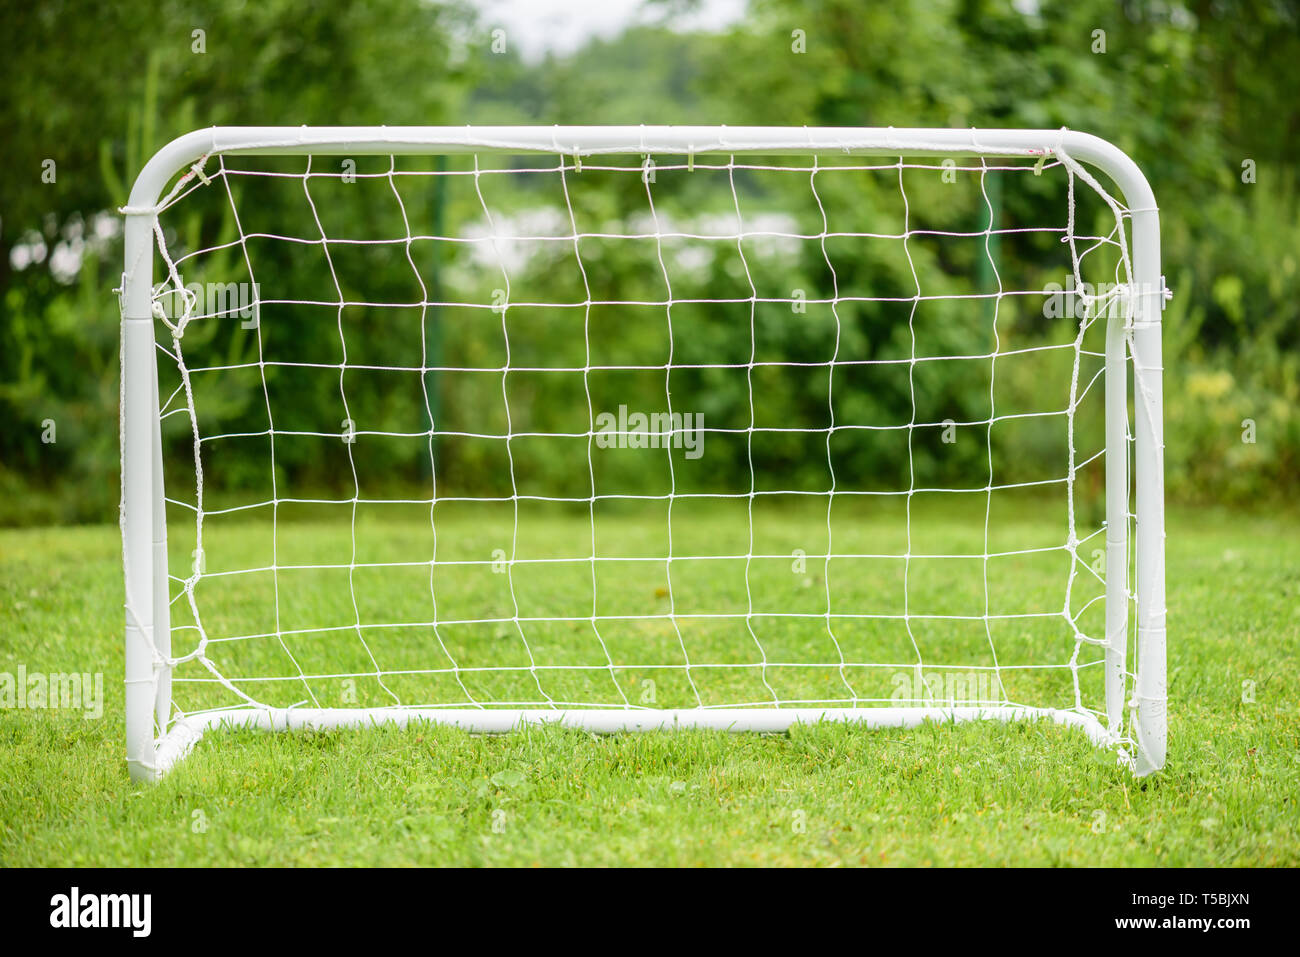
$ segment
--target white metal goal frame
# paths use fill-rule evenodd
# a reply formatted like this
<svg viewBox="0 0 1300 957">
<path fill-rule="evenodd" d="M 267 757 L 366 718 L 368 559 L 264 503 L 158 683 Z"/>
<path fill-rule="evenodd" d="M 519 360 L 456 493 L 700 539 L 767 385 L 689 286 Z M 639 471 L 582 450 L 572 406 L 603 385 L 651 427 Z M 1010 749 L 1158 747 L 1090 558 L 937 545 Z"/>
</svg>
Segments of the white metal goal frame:
<svg viewBox="0 0 1300 957">
<path fill-rule="evenodd" d="M 1132 715 L 1133 753 L 1126 758 L 1139 776 L 1163 767 L 1166 750 L 1166 696 L 1161 315 L 1165 294 L 1161 272 L 1158 210 L 1151 188 L 1135 161 L 1104 139 L 1070 130 L 572 126 L 564 127 L 214 127 L 183 135 L 158 151 L 140 172 L 125 208 L 125 269 L 122 288 L 122 524 L 126 603 L 125 659 L 127 760 L 133 780 L 157 780 L 208 731 L 221 725 L 280 730 L 434 721 L 474 732 L 503 732 L 527 723 L 559 723 L 596 732 L 699 728 L 772 732 L 815 721 L 848 721 L 871 727 L 909 727 L 928 721 L 1048 719 L 1078 728 L 1100 746 L 1114 745 L 1126 711 Z M 427 155 L 492 152 L 583 157 L 605 154 L 848 154 L 881 157 L 1057 157 L 1082 174 L 1084 163 L 1107 175 L 1121 192 L 1131 232 L 1133 285 L 1128 315 L 1108 317 L 1104 365 L 1106 568 L 1119 571 L 1106 577 L 1105 724 L 1090 712 L 1026 707 L 819 707 L 647 709 L 442 709 L 405 708 L 331 709 L 242 707 L 173 718 L 167 538 L 155 331 L 154 272 L 155 233 L 164 192 L 180 172 L 184 181 L 201 174 L 201 162 L 212 155 Z M 1128 373 L 1133 380 L 1133 536 L 1129 538 Z M 1129 601 L 1136 600 L 1136 680 L 1128 679 Z M 1134 551 L 1135 595 L 1129 593 L 1130 543 Z"/>
</svg>

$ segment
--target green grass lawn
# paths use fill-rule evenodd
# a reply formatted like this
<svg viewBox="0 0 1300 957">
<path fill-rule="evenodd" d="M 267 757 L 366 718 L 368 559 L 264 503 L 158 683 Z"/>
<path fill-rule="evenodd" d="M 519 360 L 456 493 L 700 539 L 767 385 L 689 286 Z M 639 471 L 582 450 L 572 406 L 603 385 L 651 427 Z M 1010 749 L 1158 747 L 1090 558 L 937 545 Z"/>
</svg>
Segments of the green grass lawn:
<svg viewBox="0 0 1300 957">
<path fill-rule="evenodd" d="M 693 732 L 597 737 L 559 727 L 480 737 L 437 726 L 289 735 L 214 733 L 156 787 L 131 787 L 124 762 L 120 540 L 115 527 L 0 531 L 0 672 L 103 672 L 104 713 L 97 721 L 62 710 L 0 710 L 0 861 L 3 865 L 602 865 L 853 864 L 1294 865 L 1300 861 L 1300 683 L 1294 654 L 1300 615 L 1300 520 L 1200 510 L 1171 512 L 1168 524 L 1170 743 L 1167 769 L 1140 782 L 1077 733 L 1049 725 L 961 725 L 886 732 L 823 725 L 767 736 Z M 893 659 L 984 670 L 995 649 L 1006 696 L 1022 703 L 1068 705 L 1073 685 L 1068 669 L 1017 669 L 1014 665 L 1064 662 L 1072 646 L 1060 620 L 1003 620 L 992 630 L 918 620 L 911 635 L 895 621 L 756 619 L 695 619 L 647 619 L 593 630 L 590 623 L 553 622 L 526 629 L 535 671 L 512 624 L 447 626 L 436 652 L 415 626 L 368 632 L 364 656 L 355 633 L 312 633 L 313 625 L 357 612 L 365 622 L 417 622 L 429 618 L 429 569 L 301 573 L 281 581 L 281 638 L 259 639 L 274 608 L 265 575 L 249 574 L 240 589 L 218 571 L 259 567 L 268 553 L 265 526 L 212 521 L 205 544 L 206 575 L 196 592 L 215 665 L 265 702 L 337 704 L 351 673 L 358 704 L 528 700 L 636 702 L 653 679 L 657 706 L 805 700 L 888 697 L 888 673 L 865 665 Z M 511 614 L 510 585 L 524 616 L 583 617 L 630 615 L 706 610 L 825 610 L 829 574 L 834 612 L 898 599 L 900 570 L 887 560 L 809 560 L 797 574 L 787 559 L 675 563 L 670 583 L 660 563 L 600 563 L 594 594 L 589 563 L 518 564 L 507 577 L 486 566 L 439 566 L 439 621 Z M 1069 566 L 1060 552 L 995 561 L 913 560 L 907 590 L 911 613 L 981 614 L 986 571 L 991 613 L 1019 613 L 1059 603 Z M 465 514 L 439 518 L 439 560 L 487 560 L 498 547 L 523 559 L 591 554 L 587 516 L 531 515 L 514 541 L 512 521 Z M 421 519 L 363 516 L 357 532 L 357 562 L 427 561 L 428 513 Z M 693 516 L 686 509 L 674 526 L 674 554 L 727 555 L 748 551 L 748 521 L 721 511 Z M 754 553 L 824 555 L 825 513 L 793 511 L 756 516 Z M 353 538 L 347 525 L 306 521 L 282 529 L 279 564 L 349 562 Z M 983 508 L 913 527 L 913 554 L 984 550 Z M 597 554 L 662 555 L 664 527 L 613 514 L 598 521 Z M 835 521 L 834 552 L 901 553 L 898 522 L 844 518 Z M 996 521 L 989 551 L 1062 540 L 1052 522 L 1031 510 Z M 218 685 L 200 680 L 176 685 L 177 703 L 187 709 L 229 702 Z M 184 567 L 193 544 L 173 530 L 173 570 Z M 1080 685 L 1090 700 L 1098 690 L 1086 650 Z M 1098 587 L 1082 575 L 1073 604 L 1077 610 Z M 835 668 L 780 668 L 790 662 L 836 662 Z M 694 688 L 681 667 L 681 647 L 690 651 Z M 207 670 L 193 663 L 178 676 L 202 679 Z"/>
</svg>

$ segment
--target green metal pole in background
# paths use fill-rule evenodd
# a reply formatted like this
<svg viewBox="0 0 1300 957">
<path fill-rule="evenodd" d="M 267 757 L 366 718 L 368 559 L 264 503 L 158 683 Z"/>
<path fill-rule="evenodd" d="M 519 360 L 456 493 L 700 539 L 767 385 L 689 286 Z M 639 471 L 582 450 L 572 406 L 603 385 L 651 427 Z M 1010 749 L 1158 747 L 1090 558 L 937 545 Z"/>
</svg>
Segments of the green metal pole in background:
<svg viewBox="0 0 1300 957">
<path fill-rule="evenodd" d="M 440 307 L 432 304 L 426 311 L 425 318 L 426 368 L 435 368 L 442 366 L 442 353 Z M 425 389 L 428 397 L 429 420 L 427 424 L 431 430 L 440 427 L 440 375 L 435 371 L 426 371 Z M 446 193 L 445 187 L 446 177 L 442 175 L 435 175 L 432 207 L 434 236 L 444 236 Z M 441 278 L 442 242 L 435 240 L 432 244 L 429 297 L 433 303 L 443 302 Z M 438 442 L 436 434 L 431 439 L 430 467 L 434 471 Z M 446 157 L 438 154 L 435 158 L 435 169 L 440 174 L 445 172 Z"/>
<path fill-rule="evenodd" d="M 989 220 L 985 228 L 990 231 L 987 235 L 987 249 L 979 251 L 977 255 L 976 275 L 978 292 L 983 295 L 995 296 L 998 290 L 998 281 L 994 266 L 1000 259 L 1000 234 L 992 231 L 1000 228 L 1002 217 L 1002 178 L 998 170 L 986 170 L 983 175 L 984 190 L 988 200 L 987 209 Z M 987 301 L 987 315 L 990 321 L 994 319 L 998 305 L 996 298 L 991 298 Z"/>
</svg>

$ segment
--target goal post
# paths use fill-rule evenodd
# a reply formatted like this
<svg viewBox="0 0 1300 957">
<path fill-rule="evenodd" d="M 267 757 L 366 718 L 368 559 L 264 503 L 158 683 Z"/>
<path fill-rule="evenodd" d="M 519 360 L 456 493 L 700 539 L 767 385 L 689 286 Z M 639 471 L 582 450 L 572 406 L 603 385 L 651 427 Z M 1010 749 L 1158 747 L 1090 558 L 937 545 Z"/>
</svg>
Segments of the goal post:
<svg viewBox="0 0 1300 957">
<path fill-rule="evenodd" d="M 1048 720 L 1076 728 L 1143 776 L 1165 764 L 1166 715 L 1161 314 L 1165 302 L 1156 200 L 1139 166 L 1108 141 L 1070 130 L 1013 130 L 614 126 L 608 127 L 228 127 L 194 131 L 161 148 L 138 175 L 126 207 L 122 316 L 121 432 L 127 761 L 133 780 L 157 780 L 210 729 L 241 726 L 280 730 L 434 721 L 481 733 L 551 722 L 601 732 L 700 728 L 773 732 L 823 720 L 897 729 L 929 721 Z M 998 524 L 1022 506 L 995 496 L 1023 490 L 1062 495 L 1062 543 L 1012 542 Z M 190 275 L 252 288 L 243 340 L 210 331 L 237 311 L 190 292 Z M 436 177 L 463 188 L 465 216 L 441 236 L 418 189 Z M 347 180 L 347 162 L 374 192 L 336 216 L 321 191 Z M 263 190 L 281 190 L 302 227 L 254 224 Z M 221 235 L 174 217 L 207 197 L 222 204 Z M 521 547 L 521 511 L 537 503 L 569 511 L 538 520 L 539 551 Z M 1079 309 L 1045 332 L 1031 310 L 1061 292 Z M 332 509 L 343 532 L 303 532 L 296 506 Z M 427 327 L 464 337 L 466 359 L 431 356 Z M 634 401 L 659 390 L 643 426 L 606 380 L 624 374 Z M 428 488 L 378 482 L 419 459 L 433 475 Z M 786 598 L 774 567 L 792 555 L 810 569 Z M 679 522 L 716 505 L 736 518 L 691 534 Z M 501 548 L 459 552 L 457 539 L 498 527 Z M 828 346 L 816 356 L 798 329 L 812 307 Z M 294 445 L 327 438 L 343 419 L 337 461 Z M 1017 471 L 1040 450 L 1064 469 L 1041 479 Z M 409 427 L 384 396 L 406 394 L 428 427 Z M 707 473 L 695 468 L 691 440 L 724 446 Z M 342 494 L 303 493 L 299 473 L 342 483 Z M 990 175 L 1026 184 L 1012 199 L 990 201 Z M 998 413 L 1014 375 L 1019 396 L 1043 405 Z M 368 516 L 388 504 L 407 510 L 380 534 Z M 1039 561 L 1059 604 L 1034 606 Z M 483 358 L 472 337 L 501 335 L 504 357 Z M 446 512 L 482 503 L 500 507 L 490 522 Z M 319 422 L 291 407 L 320 385 Z M 399 590 L 407 575 L 429 610 L 406 609 Z M 310 252 L 311 290 L 294 283 L 294 263 Z M 956 431 L 967 437 L 964 465 L 945 459 Z M 948 537 L 921 534 L 931 502 Z M 964 199 L 947 203 L 937 183 L 961 179 Z M 1115 279 L 1104 291 L 1086 280 L 1097 262 Z M 963 273 L 973 261 L 994 278 L 984 289 Z M 281 329 L 299 333 L 304 355 L 288 355 Z M 214 569 L 204 522 L 227 552 Z M 610 553 L 654 524 L 635 554 Z M 775 515 L 777 547 L 754 530 Z M 450 279 L 428 282 L 446 248 Z M 1042 288 L 1059 258 L 1067 283 Z M 593 358 L 616 344 L 635 360 Z M 503 410 L 484 410 L 488 378 Z M 572 358 L 542 367 L 546 346 Z M 1046 384 L 1059 354 L 1066 382 Z M 1086 499 L 1095 485 L 1099 516 L 1088 520 Z M 760 350 L 765 329 L 786 352 Z M 650 456 L 669 484 L 653 488 Z M 561 552 L 566 528 L 583 547 Z M 764 496 L 794 504 L 769 514 Z"/>
</svg>

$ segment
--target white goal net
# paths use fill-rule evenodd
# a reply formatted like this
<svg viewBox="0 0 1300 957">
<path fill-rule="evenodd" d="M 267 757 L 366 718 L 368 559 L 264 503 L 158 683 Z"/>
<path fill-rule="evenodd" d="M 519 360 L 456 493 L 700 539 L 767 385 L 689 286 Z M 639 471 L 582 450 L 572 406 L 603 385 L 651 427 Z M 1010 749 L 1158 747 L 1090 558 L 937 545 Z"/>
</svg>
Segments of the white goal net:
<svg viewBox="0 0 1300 957">
<path fill-rule="evenodd" d="M 437 719 L 480 731 L 551 719 L 603 731 L 684 726 L 771 730 L 825 718 L 900 727 L 926 720 L 1041 717 L 1076 726 L 1144 773 L 1163 762 L 1163 579 L 1159 501 L 1159 266 L 1134 224 L 1154 231 L 1154 203 L 1103 184 L 1060 132 L 634 130 L 204 131 L 132 197 L 124 289 L 124 526 L 128 595 L 128 721 L 133 774 L 154 777 L 220 721 L 276 728 Z"/>
</svg>

